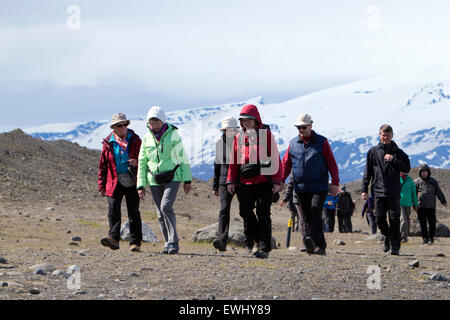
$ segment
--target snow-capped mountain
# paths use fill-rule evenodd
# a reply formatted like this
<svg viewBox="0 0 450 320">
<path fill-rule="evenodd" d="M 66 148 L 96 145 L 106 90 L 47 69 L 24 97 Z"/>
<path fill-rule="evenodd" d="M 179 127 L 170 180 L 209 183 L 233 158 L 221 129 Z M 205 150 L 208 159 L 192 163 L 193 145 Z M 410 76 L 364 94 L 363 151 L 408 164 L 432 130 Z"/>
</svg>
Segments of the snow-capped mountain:
<svg viewBox="0 0 450 320">
<path fill-rule="evenodd" d="M 194 178 L 208 179 L 212 177 L 215 143 L 220 136 L 220 120 L 226 116 L 238 117 L 240 109 L 248 102 L 257 105 L 264 123 L 269 124 L 276 138 L 281 155 L 283 156 L 291 139 L 299 133 L 294 125 L 299 114 L 307 113 L 312 116 L 314 130 L 328 138 L 340 170 L 341 181 L 346 182 L 361 178 L 364 169 L 366 152 L 372 146 L 378 144 L 378 129 L 384 123 L 390 124 L 394 129 L 394 140 L 410 156 L 412 167 L 424 162 L 434 167 L 450 169 L 450 77 L 447 72 L 427 72 L 412 74 L 397 74 L 378 77 L 320 91 L 281 103 L 273 104 L 264 104 L 263 99 L 259 97 L 240 102 L 210 107 L 186 109 L 167 113 L 167 121 L 177 126 L 190 159 Z M 109 120 L 82 123 L 56 124 L 24 129 L 28 134 L 48 140 L 65 139 L 90 148 L 101 149 L 101 140 L 110 133 Z M 131 119 L 130 127 L 142 137 L 146 131 L 145 114 L 141 119 Z"/>
</svg>

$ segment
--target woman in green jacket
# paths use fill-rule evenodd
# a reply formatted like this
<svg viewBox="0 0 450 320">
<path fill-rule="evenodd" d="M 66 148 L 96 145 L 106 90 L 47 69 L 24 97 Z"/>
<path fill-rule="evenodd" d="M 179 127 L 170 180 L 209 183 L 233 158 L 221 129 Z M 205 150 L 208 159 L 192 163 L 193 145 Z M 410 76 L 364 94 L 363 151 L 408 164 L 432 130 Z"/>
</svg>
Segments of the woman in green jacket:
<svg viewBox="0 0 450 320">
<path fill-rule="evenodd" d="M 406 173 L 400 171 L 400 180 L 402 187 L 400 196 L 401 216 L 401 224 L 400 228 L 402 240 L 403 243 L 405 243 L 409 240 L 407 240 L 410 228 L 410 220 L 411 208 L 412 206 L 416 212 L 418 208 L 418 201 L 417 197 L 415 184 L 412 178 Z"/>
<path fill-rule="evenodd" d="M 140 198 L 144 200 L 146 192 L 145 188 L 148 184 L 157 210 L 159 224 L 165 240 L 165 245 L 162 253 L 173 254 L 177 254 L 179 250 L 179 240 L 176 229 L 176 219 L 173 207 L 179 187 L 180 183 L 184 182 L 184 192 L 187 194 L 191 189 L 191 172 L 189 162 L 181 140 L 176 127 L 166 122 L 166 117 L 162 108 L 158 106 L 154 106 L 147 112 L 148 131 L 143 139 L 138 159 L 139 163 L 138 168 L 137 187 Z"/>
</svg>

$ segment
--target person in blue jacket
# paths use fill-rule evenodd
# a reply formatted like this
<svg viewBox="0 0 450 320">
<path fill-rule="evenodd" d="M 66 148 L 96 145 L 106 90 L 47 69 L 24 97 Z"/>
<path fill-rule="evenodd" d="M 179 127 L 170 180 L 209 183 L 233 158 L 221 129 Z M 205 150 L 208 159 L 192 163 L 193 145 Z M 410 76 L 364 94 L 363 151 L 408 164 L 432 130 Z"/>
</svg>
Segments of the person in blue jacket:
<svg viewBox="0 0 450 320">
<path fill-rule="evenodd" d="M 328 232 L 332 233 L 334 230 L 335 223 L 336 209 L 336 205 L 338 201 L 338 200 L 337 196 L 332 196 L 329 192 L 324 203 L 323 209 L 324 223 L 324 232 Z"/>
</svg>

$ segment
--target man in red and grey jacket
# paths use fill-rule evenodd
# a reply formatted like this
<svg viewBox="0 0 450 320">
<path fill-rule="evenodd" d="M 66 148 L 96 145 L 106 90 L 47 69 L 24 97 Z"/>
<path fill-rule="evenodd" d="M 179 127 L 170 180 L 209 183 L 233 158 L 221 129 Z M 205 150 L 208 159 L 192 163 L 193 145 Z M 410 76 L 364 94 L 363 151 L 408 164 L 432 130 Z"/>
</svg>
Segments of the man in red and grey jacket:
<svg viewBox="0 0 450 320">
<path fill-rule="evenodd" d="M 323 231 L 323 223 L 321 217 L 323 204 L 326 198 L 328 192 L 329 178 L 329 172 L 332 179 L 330 189 L 331 195 L 336 196 L 339 188 L 339 174 L 336 162 L 330 146 L 326 138 L 316 133 L 312 128 L 312 123 L 311 116 L 307 114 L 302 114 L 295 125 L 299 131 L 299 135 L 290 141 L 289 147 L 284 156 L 282 164 L 282 181 L 284 182 L 292 170 L 294 182 L 294 188 L 295 194 L 306 218 L 306 225 L 307 234 L 304 239 L 305 245 L 309 254 L 313 253 L 322 255 L 326 255 L 326 243 Z"/>
<path fill-rule="evenodd" d="M 236 135 L 231 152 L 227 181 L 227 188 L 230 193 L 236 192 L 239 200 L 239 212 L 244 221 L 244 230 L 246 230 L 246 246 L 250 249 L 254 248 L 253 254 L 258 258 L 267 258 L 271 249 L 272 230 L 270 214 L 270 209 L 274 193 L 278 192 L 282 189 L 281 176 L 281 161 L 275 139 L 268 126 L 263 124 L 257 107 L 249 104 L 244 106 L 240 113 L 240 123 L 243 130 Z M 256 216 L 254 211 L 256 203 Z M 256 242 L 257 248 L 253 247 Z"/>
</svg>

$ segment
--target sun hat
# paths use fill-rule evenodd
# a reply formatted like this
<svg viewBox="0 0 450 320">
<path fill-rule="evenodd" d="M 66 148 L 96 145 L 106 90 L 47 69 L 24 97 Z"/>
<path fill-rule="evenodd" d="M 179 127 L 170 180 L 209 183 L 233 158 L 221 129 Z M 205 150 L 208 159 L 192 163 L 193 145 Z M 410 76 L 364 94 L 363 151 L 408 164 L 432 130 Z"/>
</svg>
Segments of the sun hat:
<svg viewBox="0 0 450 320">
<path fill-rule="evenodd" d="M 127 119 L 125 114 L 123 113 L 117 113 L 112 116 L 112 120 L 110 126 L 111 129 L 113 129 L 113 126 L 119 123 L 123 122 L 127 122 L 127 124 L 130 124 L 130 120 Z"/>
<path fill-rule="evenodd" d="M 302 114 L 298 116 L 297 123 L 296 122 L 295 126 L 300 126 L 309 125 L 313 123 L 313 122 L 310 115 L 306 114 Z"/>
<path fill-rule="evenodd" d="M 166 122 L 166 116 L 164 110 L 159 106 L 152 106 L 149 110 L 147 114 L 147 122 L 152 118 L 156 118 L 160 120 L 164 123 Z"/>
<path fill-rule="evenodd" d="M 229 128 L 234 128 L 239 129 L 238 125 L 237 124 L 237 120 L 234 118 L 230 116 L 231 117 L 226 117 L 221 120 L 221 126 L 220 130 L 223 131 L 224 131 Z"/>
</svg>

